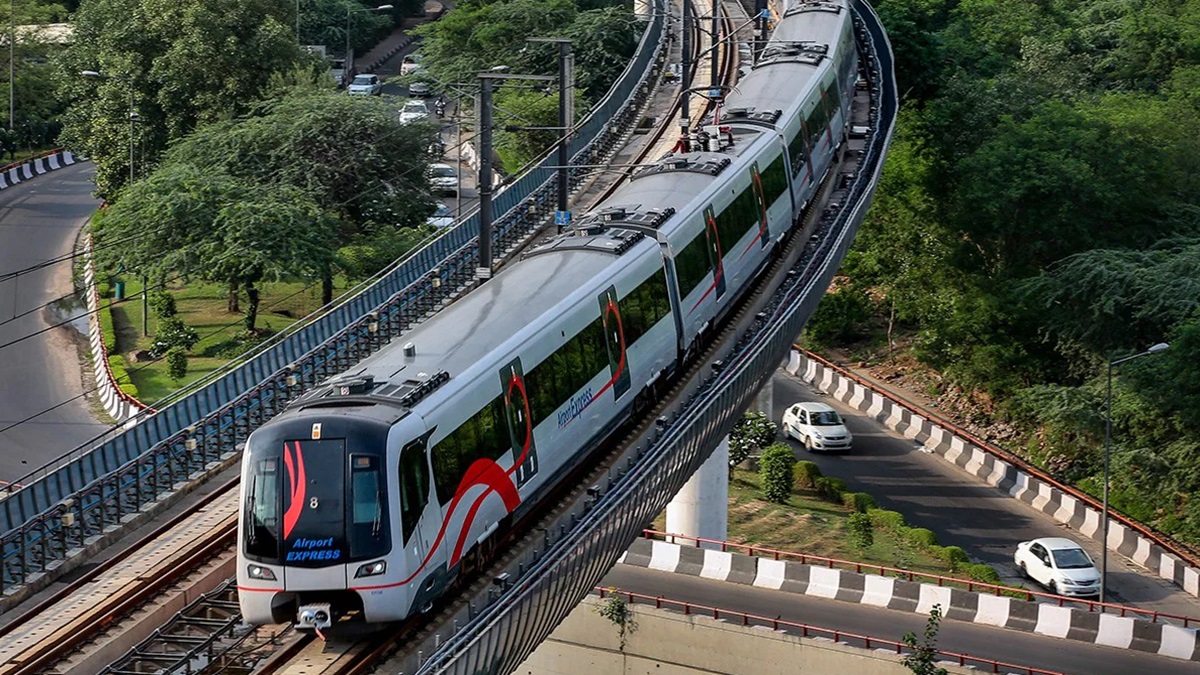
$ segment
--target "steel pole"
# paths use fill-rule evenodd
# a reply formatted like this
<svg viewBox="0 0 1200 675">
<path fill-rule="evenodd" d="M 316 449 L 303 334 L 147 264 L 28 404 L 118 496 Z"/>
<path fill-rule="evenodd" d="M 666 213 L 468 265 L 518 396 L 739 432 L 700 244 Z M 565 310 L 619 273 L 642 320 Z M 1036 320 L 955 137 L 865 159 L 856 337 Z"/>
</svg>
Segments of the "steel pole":
<svg viewBox="0 0 1200 675">
<path fill-rule="evenodd" d="M 1102 604 L 1106 599 L 1107 577 L 1109 514 L 1110 451 L 1111 427 L 1112 379 L 1113 362 L 1109 362 L 1107 368 L 1106 407 L 1105 412 L 1105 442 L 1103 464 L 1102 530 L 1102 557 L 1099 600 Z"/>
<path fill-rule="evenodd" d="M 680 119 L 681 149 L 685 152 L 690 151 L 690 142 L 688 135 L 690 127 L 689 110 L 690 106 L 688 86 L 690 81 L 691 69 L 691 30 L 690 25 L 692 21 L 691 6 L 691 0 L 683 0 L 682 17 L 681 70 Z"/>
<path fill-rule="evenodd" d="M 345 38 L 345 50 L 343 58 L 343 77 L 348 87 L 351 64 L 351 41 L 350 37 L 351 25 L 351 16 L 352 10 L 347 9 L 347 16 Z"/>
<path fill-rule="evenodd" d="M 558 211 L 568 211 L 569 174 L 568 144 L 572 122 L 569 118 L 569 102 L 571 79 L 570 65 L 571 43 L 563 41 L 558 43 L 559 59 L 559 125 L 561 129 L 561 135 L 557 150 L 558 176 L 557 207 Z"/>
<path fill-rule="evenodd" d="M 492 273 L 492 159 L 492 94 L 493 80 L 485 75 L 481 80 L 478 133 L 480 138 L 478 184 L 480 221 L 479 228 L 479 248 L 480 254 L 478 271 L 478 278 L 482 282 L 490 278 Z"/>
<path fill-rule="evenodd" d="M 9 75 L 9 96 L 10 100 L 9 123 L 9 130 L 12 131 L 14 127 L 15 95 L 14 63 L 15 59 L 15 0 L 10 0 L 10 52 Z"/>
<path fill-rule="evenodd" d="M 134 94 L 132 78 L 130 78 L 127 83 L 129 88 L 129 110 L 128 114 L 129 120 L 129 183 L 132 184 L 135 178 L 134 170 L 135 134 L 134 127 L 135 123 L 134 112 Z"/>
<path fill-rule="evenodd" d="M 462 179 L 463 173 L 462 169 L 463 157 L 462 132 L 462 115 L 461 98 L 455 105 L 455 117 L 457 161 L 456 174 L 458 178 L 458 187 L 456 194 L 455 221 L 457 222 L 462 216 Z"/>
<path fill-rule="evenodd" d="M 712 88 L 716 88 L 719 83 L 719 71 L 718 46 L 720 42 L 720 28 L 719 21 L 720 5 L 718 0 L 714 0 L 713 5 L 713 12 L 711 20 L 711 47 L 712 45 L 710 84 Z M 714 106 L 716 105 L 716 101 L 714 101 Z"/>
</svg>

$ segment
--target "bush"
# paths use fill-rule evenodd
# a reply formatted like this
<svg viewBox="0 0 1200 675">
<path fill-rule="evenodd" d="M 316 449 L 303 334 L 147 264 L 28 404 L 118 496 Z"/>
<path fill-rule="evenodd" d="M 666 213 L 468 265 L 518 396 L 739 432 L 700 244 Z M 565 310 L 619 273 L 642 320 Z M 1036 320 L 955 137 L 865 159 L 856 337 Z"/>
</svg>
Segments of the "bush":
<svg viewBox="0 0 1200 675">
<path fill-rule="evenodd" d="M 848 524 L 852 541 L 860 549 L 865 549 L 873 544 L 873 527 L 870 518 L 864 513 L 854 513 L 849 518 Z"/>
<path fill-rule="evenodd" d="M 797 461 L 794 467 L 794 479 L 797 486 L 805 488 L 815 488 L 817 479 L 821 478 L 822 474 L 816 463 L 808 460 Z"/>
<path fill-rule="evenodd" d="M 154 342 L 149 350 L 150 355 L 154 358 L 159 358 L 175 347 L 182 347 L 184 351 L 190 350 L 200 339 L 198 333 L 177 317 L 163 318 L 159 323 L 158 331 Z"/>
<path fill-rule="evenodd" d="M 116 350 L 116 340 L 111 309 L 103 299 L 98 314 L 102 338 L 102 342 L 106 351 L 113 354 Z"/>
<path fill-rule="evenodd" d="M 844 481 L 838 478 L 830 477 L 820 477 L 815 482 L 815 488 L 818 495 L 821 499 L 835 503 L 842 503 L 843 499 L 842 495 L 846 492 L 847 487 Z"/>
<path fill-rule="evenodd" d="M 760 459 L 760 474 L 762 478 L 762 484 L 765 500 L 777 503 L 786 503 L 791 493 L 792 484 L 793 466 L 796 460 L 792 448 L 785 444 L 773 444 L 764 450 Z"/>
<path fill-rule="evenodd" d="M 875 501 L 868 493 L 858 492 L 843 492 L 842 497 L 843 505 L 861 514 L 865 514 L 871 509 L 877 508 Z"/>
<path fill-rule="evenodd" d="M 906 528 L 903 532 L 904 536 L 915 545 L 928 548 L 934 546 L 937 542 L 936 535 L 931 531 L 925 528 Z"/>
<path fill-rule="evenodd" d="M 176 302 L 174 296 L 170 293 L 166 291 L 160 291 L 150 294 L 148 301 L 151 308 L 160 319 L 163 319 L 176 316 L 177 312 Z"/>
<path fill-rule="evenodd" d="M 166 356 L 167 371 L 168 375 L 173 381 L 178 382 L 186 376 L 188 367 L 188 361 L 185 348 L 178 346 L 173 346 L 167 351 Z"/>
<path fill-rule="evenodd" d="M 108 357 L 109 368 L 112 378 L 118 389 L 127 395 L 133 398 L 138 398 L 138 391 L 136 387 L 132 382 L 127 370 L 124 357 L 120 355 L 112 355 Z"/>
<path fill-rule="evenodd" d="M 730 432 L 729 437 L 730 453 L 729 457 L 730 467 L 737 466 L 747 459 L 754 450 L 761 450 L 771 444 L 776 435 L 777 427 L 768 417 L 766 413 L 759 411 L 747 411 Z"/>
<path fill-rule="evenodd" d="M 845 286 L 824 294 L 819 304 L 806 324 L 804 331 L 804 338 L 815 345 L 828 345 L 843 344 L 863 335 L 864 327 L 868 325 L 872 310 L 871 300 L 865 291 L 851 286 Z"/>
<path fill-rule="evenodd" d="M 951 545 L 943 547 L 933 547 L 936 553 L 950 568 L 955 570 L 959 569 L 965 564 L 969 562 L 968 557 L 965 552 L 961 547 Z"/>
<path fill-rule="evenodd" d="M 877 528 L 893 530 L 897 530 L 904 526 L 905 522 L 903 514 L 893 511 L 881 509 L 869 509 L 867 515 L 871 518 L 873 525 Z"/>
<path fill-rule="evenodd" d="M 999 575 L 995 569 L 989 565 L 984 564 L 966 563 L 960 566 L 959 569 L 972 579 L 976 581 L 993 584 L 999 584 L 1001 580 Z"/>
</svg>

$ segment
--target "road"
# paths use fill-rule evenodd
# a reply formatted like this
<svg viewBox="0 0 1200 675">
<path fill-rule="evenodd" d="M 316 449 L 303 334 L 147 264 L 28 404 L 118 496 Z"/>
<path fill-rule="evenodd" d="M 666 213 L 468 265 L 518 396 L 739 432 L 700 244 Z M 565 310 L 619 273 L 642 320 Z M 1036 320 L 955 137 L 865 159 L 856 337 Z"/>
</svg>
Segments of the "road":
<svg viewBox="0 0 1200 675">
<path fill-rule="evenodd" d="M 85 399 L 79 398 L 85 387 L 75 342 L 83 336 L 64 326 L 0 350 L 0 430 L 59 404 L 56 410 L 0 432 L 0 481 L 12 481 L 101 433 L 106 427 L 94 418 Z M 71 253 L 78 231 L 100 203 L 92 197 L 94 168 L 91 162 L 73 165 L 0 191 L 0 276 Z M 13 317 L 72 293 L 72 265 L 66 262 L 0 282 L 0 345 L 30 334 L 67 318 L 47 310 Z"/>
<path fill-rule="evenodd" d="M 913 441 L 896 434 L 871 418 L 829 397 L 818 393 L 802 381 L 780 370 L 773 379 L 773 420 L 778 424 L 786 407 L 800 401 L 821 401 L 840 411 L 855 439 L 851 453 L 832 455 L 805 452 L 799 443 L 791 442 L 799 458 L 816 462 L 824 474 L 844 479 L 851 490 L 870 493 L 881 507 L 903 513 L 911 526 L 932 529 L 941 545 L 960 545 L 974 561 L 995 566 L 1005 583 L 1019 584 L 1023 581 L 1011 558 L 1018 542 L 1038 537 L 1065 536 L 1081 543 L 1098 562 L 1101 554 L 1099 544 L 1063 526 L 1046 515 L 1001 492 L 937 456 L 921 450 Z M 1112 551 L 1109 556 L 1109 601 L 1176 614 L 1200 618 L 1200 601 L 1167 581 L 1152 576 Z"/>
<path fill-rule="evenodd" d="M 600 585 L 629 591 L 765 616 L 897 641 L 908 631 L 922 634 L 927 617 L 918 614 L 837 601 L 619 564 L 610 571 Z M 1103 675 L 1197 673 L 1197 664 L 1148 653 L 983 626 L 961 621 L 943 620 L 936 645 L 943 650 L 983 657 L 1010 663 L 1084 675 Z"/>
</svg>

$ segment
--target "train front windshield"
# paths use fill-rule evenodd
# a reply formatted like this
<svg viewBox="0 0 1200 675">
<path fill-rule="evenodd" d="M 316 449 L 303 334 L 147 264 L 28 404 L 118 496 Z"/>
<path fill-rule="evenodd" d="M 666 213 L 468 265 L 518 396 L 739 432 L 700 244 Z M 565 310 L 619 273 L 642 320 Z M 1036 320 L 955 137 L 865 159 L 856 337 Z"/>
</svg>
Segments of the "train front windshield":
<svg viewBox="0 0 1200 675">
<path fill-rule="evenodd" d="M 385 485 L 381 456 L 348 452 L 344 439 L 286 441 L 281 447 L 251 452 L 249 459 L 252 464 L 245 495 L 246 555 L 262 561 L 305 567 L 314 567 L 365 560 L 386 554 L 390 548 Z"/>
</svg>

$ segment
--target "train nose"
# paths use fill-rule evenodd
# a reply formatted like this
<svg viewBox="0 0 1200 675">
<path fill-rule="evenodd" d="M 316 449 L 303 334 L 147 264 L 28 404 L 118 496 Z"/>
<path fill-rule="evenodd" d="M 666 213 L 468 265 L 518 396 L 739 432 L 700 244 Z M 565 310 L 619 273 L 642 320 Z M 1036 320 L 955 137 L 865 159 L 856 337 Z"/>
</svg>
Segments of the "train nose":
<svg viewBox="0 0 1200 675">
<path fill-rule="evenodd" d="M 302 629 L 319 629 L 328 628 L 331 624 L 331 605 L 328 603 L 321 603 L 301 606 L 298 611 L 296 627 Z"/>
</svg>

